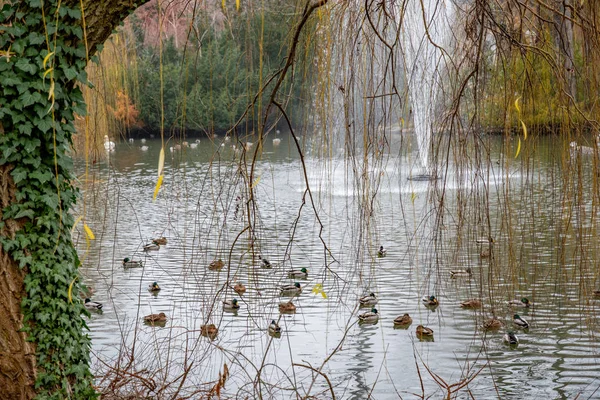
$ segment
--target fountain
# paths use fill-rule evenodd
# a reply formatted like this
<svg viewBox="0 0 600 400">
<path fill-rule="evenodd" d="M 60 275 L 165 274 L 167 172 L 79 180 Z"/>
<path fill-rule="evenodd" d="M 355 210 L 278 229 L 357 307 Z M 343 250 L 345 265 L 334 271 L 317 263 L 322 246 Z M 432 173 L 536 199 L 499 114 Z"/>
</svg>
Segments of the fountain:
<svg viewBox="0 0 600 400">
<path fill-rule="evenodd" d="M 411 173 L 410 180 L 428 180 L 435 179 L 435 164 L 430 158 L 432 135 L 436 130 L 435 110 L 442 80 L 441 62 L 443 58 L 443 48 L 448 44 L 450 36 L 450 29 L 451 5 L 446 6 L 445 0 L 409 0 L 406 4 L 404 16 L 402 23 L 404 50 L 404 58 L 407 74 L 409 98 L 412 113 L 414 130 L 417 140 L 421 167 L 416 174 Z"/>
</svg>

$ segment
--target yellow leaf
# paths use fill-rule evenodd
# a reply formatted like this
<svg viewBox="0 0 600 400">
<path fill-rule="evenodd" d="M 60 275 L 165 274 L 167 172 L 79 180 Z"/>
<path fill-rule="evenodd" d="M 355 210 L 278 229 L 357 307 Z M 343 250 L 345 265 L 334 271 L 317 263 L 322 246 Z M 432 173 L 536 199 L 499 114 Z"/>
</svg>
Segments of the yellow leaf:
<svg viewBox="0 0 600 400">
<path fill-rule="evenodd" d="M 515 158 L 517 158 L 520 152 L 521 148 L 521 141 L 519 137 L 518 141 L 518 145 L 517 150 L 515 156 Z"/>
<path fill-rule="evenodd" d="M 162 147 L 160 153 L 159 153 L 158 172 L 158 177 L 160 178 L 163 173 L 165 157 L 164 147 Z"/>
<path fill-rule="evenodd" d="M 78 224 L 83 218 L 83 216 L 79 216 L 75 221 L 71 229 L 71 234 L 73 234 L 75 229 Z"/>
<path fill-rule="evenodd" d="M 411 195 L 411 201 L 414 206 L 414 203 L 417 197 L 416 193 L 412 192 Z"/>
<path fill-rule="evenodd" d="M 46 76 L 53 71 L 53 68 L 51 68 L 47 69 L 44 73 L 43 78 L 44 80 Z"/>
<path fill-rule="evenodd" d="M 260 176 L 256 178 L 253 183 L 251 187 L 251 189 L 255 188 L 258 184 L 260 181 L 261 177 Z"/>
<path fill-rule="evenodd" d="M 164 175 L 160 175 L 157 181 L 154 192 L 153 197 L 153 201 L 155 201 L 157 197 L 159 191 L 163 181 Z"/>
<path fill-rule="evenodd" d="M 88 238 L 91 240 L 95 240 L 95 236 L 92 231 L 87 224 L 84 223 L 84 229 Z"/>
<path fill-rule="evenodd" d="M 236 0 L 236 10 L 239 11 L 240 7 L 240 0 Z"/>
<path fill-rule="evenodd" d="M 525 124 L 522 120 L 520 120 L 523 130 L 524 136 L 524 140 L 528 139 L 527 138 L 527 128 Z"/>
<path fill-rule="evenodd" d="M 223 12 L 226 12 L 226 4 L 225 0 L 222 0 L 222 6 Z"/>
<path fill-rule="evenodd" d="M 78 277 L 75 277 L 70 284 L 68 290 L 68 297 L 69 303 L 73 304 L 72 303 L 72 290 L 75 282 L 77 278 Z"/>
<path fill-rule="evenodd" d="M 405 122 L 404 119 L 405 118 L 400 118 L 400 122 L 402 127 L 404 127 Z"/>
<path fill-rule="evenodd" d="M 312 293 L 316 294 L 320 293 L 320 292 L 322 289 L 322 284 L 317 284 L 313 287 L 312 292 Z"/>
<path fill-rule="evenodd" d="M 518 104 L 521 97 L 519 95 L 515 101 L 515 107 L 518 113 L 520 114 L 521 112 L 519 105 L 520 104 Z"/>
<path fill-rule="evenodd" d="M 327 297 L 326 293 L 323 291 L 321 291 L 321 293 L 322 297 L 326 299 Z"/>
<path fill-rule="evenodd" d="M 45 70 L 46 66 L 46 65 L 52 55 L 54 55 L 54 52 L 49 52 L 45 57 L 43 61 L 43 67 Z"/>
</svg>

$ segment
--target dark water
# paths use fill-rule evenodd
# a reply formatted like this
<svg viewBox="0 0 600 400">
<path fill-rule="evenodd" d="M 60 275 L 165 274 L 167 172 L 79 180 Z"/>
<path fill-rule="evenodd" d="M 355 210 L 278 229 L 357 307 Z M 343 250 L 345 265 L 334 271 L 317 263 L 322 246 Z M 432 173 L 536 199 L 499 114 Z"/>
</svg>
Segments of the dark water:
<svg viewBox="0 0 600 400">
<path fill-rule="evenodd" d="M 313 205 L 305 184 L 301 164 L 288 135 L 282 134 L 279 147 L 267 141 L 257 160 L 252 183 L 243 180 L 244 169 L 231 145 L 205 139 L 196 147 L 166 153 L 165 181 L 156 201 L 151 201 L 156 181 L 160 140 L 148 141 L 149 151 L 140 151 L 140 143 L 120 143 L 106 161 L 91 167 L 80 208 L 97 237 L 86 250 L 86 241 L 79 237 L 84 281 L 95 290 L 94 300 L 104 303 L 104 313 L 93 315 L 89 323 L 93 344 L 94 367 L 102 371 L 104 362 L 113 363 L 133 346 L 136 370 L 154 370 L 154 379 L 175 378 L 193 362 L 187 383 L 214 382 L 226 362 L 231 373 L 225 392 L 243 397 L 292 398 L 295 392 L 330 399 L 328 381 L 308 368 L 320 369 L 329 379 L 337 398 L 414 398 L 423 394 L 441 399 L 446 393 L 442 386 L 473 378 L 455 398 L 600 398 L 597 307 L 592 291 L 599 288 L 598 193 L 593 156 L 571 161 L 560 154 L 564 144 L 552 137 L 541 139 L 518 159 L 507 154 L 502 137 L 485 138 L 491 150 L 489 163 L 457 157 L 432 181 L 408 180 L 417 154 L 399 148 L 399 137 L 382 156 L 354 162 L 334 155 L 325 159 L 311 155 L 321 153 L 320 143 L 303 142 Z M 378 296 L 379 322 L 371 325 L 357 325 L 358 298 L 371 292 Z M 280 314 L 277 305 L 283 300 L 277 286 L 300 282 L 304 292 L 291 299 L 298 308 L 295 314 Z M 529 297 L 534 306 L 516 311 L 532 325 L 526 333 L 515 329 L 507 300 Z M 142 316 L 163 311 L 169 318 L 164 328 L 143 325 Z M 506 329 L 485 333 L 480 325 L 493 314 L 506 323 Z M 142 246 L 156 236 L 168 237 L 168 244 L 153 252 L 142 252 Z M 220 327 L 215 341 L 200 336 L 200 326 L 208 322 Z M 414 331 L 419 323 L 434 329 L 433 341 L 420 341 Z M 414 323 L 407 329 L 394 329 L 393 318 L 406 313 L 411 315 Z M 289 280 L 286 270 L 305 266 L 310 273 L 306 280 Z M 516 331 L 521 343 L 515 347 L 504 345 L 501 338 L 508 329 Z M 221 301 L 237 298 L 242 306 L 236 314 L 222 311 Z M 469 310 L 459 307 L 461 301 L 481 297 L 484 309 Z M 123 256 L 145 261 L 145 268 L 122 269 Z M 432 311 L 421 304 L 421 297 L 434 294 L 441 304 Z M 450 270 L 472 267 L 473 277 L 450 279 Z M 280 322 L 282 338 L 271 338 L 266 330 L 271 320 Z M 480 253 L 491 246 L 478 244 L 475 239 L 492 235 L 491 257 L 481 258 Z M 208 265 L 218 257 L 228 265 L 220 271 L 209 270 Z M 237 280 L 248 286 L 242 297 L 231 290 Z M 271 269 L 260 269 L 259 253 L 276 265 Z M 254 237 L 249 236 L 247 209 L 253 209 Z M 154 280 L 163 288 L 157 295 L 146 290 Z M 255 203 L 248 203 L 248 185 L 254 185 Z M 388 250 L 385 259 L 376 256 L 380 244 Z M 316 290 L 321 284 L 326 297 Z"/>
</svg>

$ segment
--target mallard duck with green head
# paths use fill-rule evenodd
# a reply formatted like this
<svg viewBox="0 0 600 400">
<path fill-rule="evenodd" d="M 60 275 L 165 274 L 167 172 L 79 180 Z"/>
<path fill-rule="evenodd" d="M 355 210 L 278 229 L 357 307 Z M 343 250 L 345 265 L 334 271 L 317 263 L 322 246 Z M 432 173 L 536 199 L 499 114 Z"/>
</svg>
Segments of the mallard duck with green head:
<svg viewBox="0 0 600 400">
<path fill-rule="evenodd" d="M 273 267 L 271 263 L 265 258 L 264 258 L 259 255 L 259 260 L 261 260 L 261 268 L 266 269 L 270 269 Z"/>
<path fill-rule="evenodd" d="M 379 314 L 377 309 L 376 308 L 372 308 L 371 310 L 364 313 L 358 315 L 359 322 L 368 323 L 372 323 L 377 322 L 379 318 Z"/>
<path fill-rule="evenodd" d="M 132 260 L 129 258 L 124 258 L 122 262 L 122 266 L 125 268 L 130 268 L 143 267 L 143 263 L 141 260 L 135 261 L 137 260 Z"/>
<path fill-rule="evenodd" d="M 470 299 L 463 302 L 462 301 L 460 305 L 462 308 L 473 309 L 478 309 L 482 307 L 482 301 L 479 299 Z"/>
<path fill-rule="evenodd" d="M 272 320 L 268 328 L 269 333 L 273 335 L 282 333 L 281 332 L 281 328 L 280 327 L 275 320 Z"/>
<path fill-rule="evenodd" d="M 514 314 L 513 319 L 513 323 L 520 328 L 524 329 L 528 329 L 529 327 L 529 325 L 527 321 L 517 314 Z"/>
<path fill-rule="evenodd" d="M 430 307 L 436 307 L 439 305 L 439 301 L 438 300 L 435 296 L 432 295 L 428 297 L 426 296 L 425 295 L 422 299 L 422 303 L 423 302 L 425 306 Z"/>
<path fill-rule="evenodd" d="M 293 296 L 298 295 L 302 292 L 301 284 L 297 282 L 292 285 L 285 285 L 281 287 L 280 286 L 281 295 Z"/>
<path fill-rule="evenodd" d="M 508 306 L 529 308 L 531 304 L 527 297 L 522 297 L 521 300 L 510 300 L 508 304 L 510 305 Z"/>
<path fill-rule="evenodd" d="M 307 269 L 303 267 L 304 268 L 298 269 L 293 269 L 288 271 L 288 277 L 298 279 L 306 279 L 308 275 L 308 273 Z"/>
<path fill-rule="evenodd" d="M 376 305 L 378 302 L 378 300 L 376 296 L 372 291 L 371 293 L 367 295 L 360 298 L 359 297 L 359 302 L 361 307 Z"/>
<path fill-rule="evenodd" d="M 237 311 L 240 307 L 239 303 L 238 305 L 238 300 L 234 298 L 235 299 L 229 300 L 227 300 L 223 301 L 223 309 L 227 311 Z"/>
<path fill-rule="evenodd" d="M 471 267 L 467 267 L 467 268 L 455 270 L 451 270 L 450 272 L 451 278 L 457 278 L 461 277 L 468 278 L 472 277 L 472 271 Z"/>
<path fill-rule="evenodd" d="M 503 335 L 503 341 L 508 344 L 511 345 L 517 345 L 519 342 L 519 340 L 515 333 L 511 331 L 508 332 Z"/>
<path fill-rule="evenodd" d="M 413 320 L 412 319 L 408 313 L 405 313 L 405 314 L 394 319 L 394 325 L 399 326 L 406 326 L 412 324 Z"/>
<path fill-rule="evenodd" d="M 279 311 L 281 313 L 295 313 L 296 311 L 296 306 L 292 303 L 294 302 L 288 301 L 290 302 L 285 302 L 279 303 L 279 307 L 278 305 Z"/>
<path fill-rule="evenodd" d="M 387 249 L 383 249 L 385 248 L 382 246 L 380 246 L 379 251 L 378 249 L 377 256 L 380 258 L 382 258 L 386 256 L 387 254 Z"/>
<path fill-rule="evenodd" d="M 153 282 L 153 283 L 149 285 L 148 290 L 151 292 L 157 292 L 161 290 L 161 289 L 157 282 Z"/>
</svg>

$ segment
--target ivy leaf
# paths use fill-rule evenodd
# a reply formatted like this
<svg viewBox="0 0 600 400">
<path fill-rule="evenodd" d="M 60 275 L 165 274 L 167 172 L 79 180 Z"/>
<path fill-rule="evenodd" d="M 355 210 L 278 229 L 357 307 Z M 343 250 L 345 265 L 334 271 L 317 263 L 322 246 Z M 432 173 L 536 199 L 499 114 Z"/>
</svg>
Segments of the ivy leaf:
<svg viewBox="0 0 600 400">
<path fill-rule="evenodd" d="M 31 74 L 35 74 L 37 70 L 37 68 L 34 64 L 30 63 L 28 59 L 26 58 L 20 58 L 15 64 L 15 66 L 23 71 L 27 72 Z"/>
<path fill-rule="evenodd" d="M 34 45 L 38 45 L 45 42 L 45 36 L 42 34 L 37 32 L 33 32 L 29 34 L 29 40 L 30 44 Z"/>
<path fill-rule="evenodd" d="M 29 177 L 35 179 L 39 180 L 41 184 L 48 182 L 51 178 L 52 180 L 53 174 L 49 171 L 42 172 L 39 170 L 37 170 L 29 174 Z"/>
<path fill-rule="evenodd" d="M 26 107 L 32 105 L 36 101 L 34 96 L 28 91 L 24 91 L 19 98 L 20 99 L 23 106 Z"/>
<path fill-rule="evenodd" d="M 65 75 L 65 76 L 68 80 L 72 80 L 76 78 L 77 76 L 77 72 L 74 68 L 70 67 L 71 68 L 64 68 L 63 71 Z"/>
<path fill-rule="evenodd" d="M 14 183 L 17 184 L 27 178 L 27 170 L 23 168 L 15 168 L 11 173 Z"/>
<path fill-rule="evenodd" d="M 33 219 L 34 217 L 34 211 L 31 209 L 22 209 L 12 218 L 14 219 L 18 219 L 26 217 L 26 218 Z"/>
</svg>

